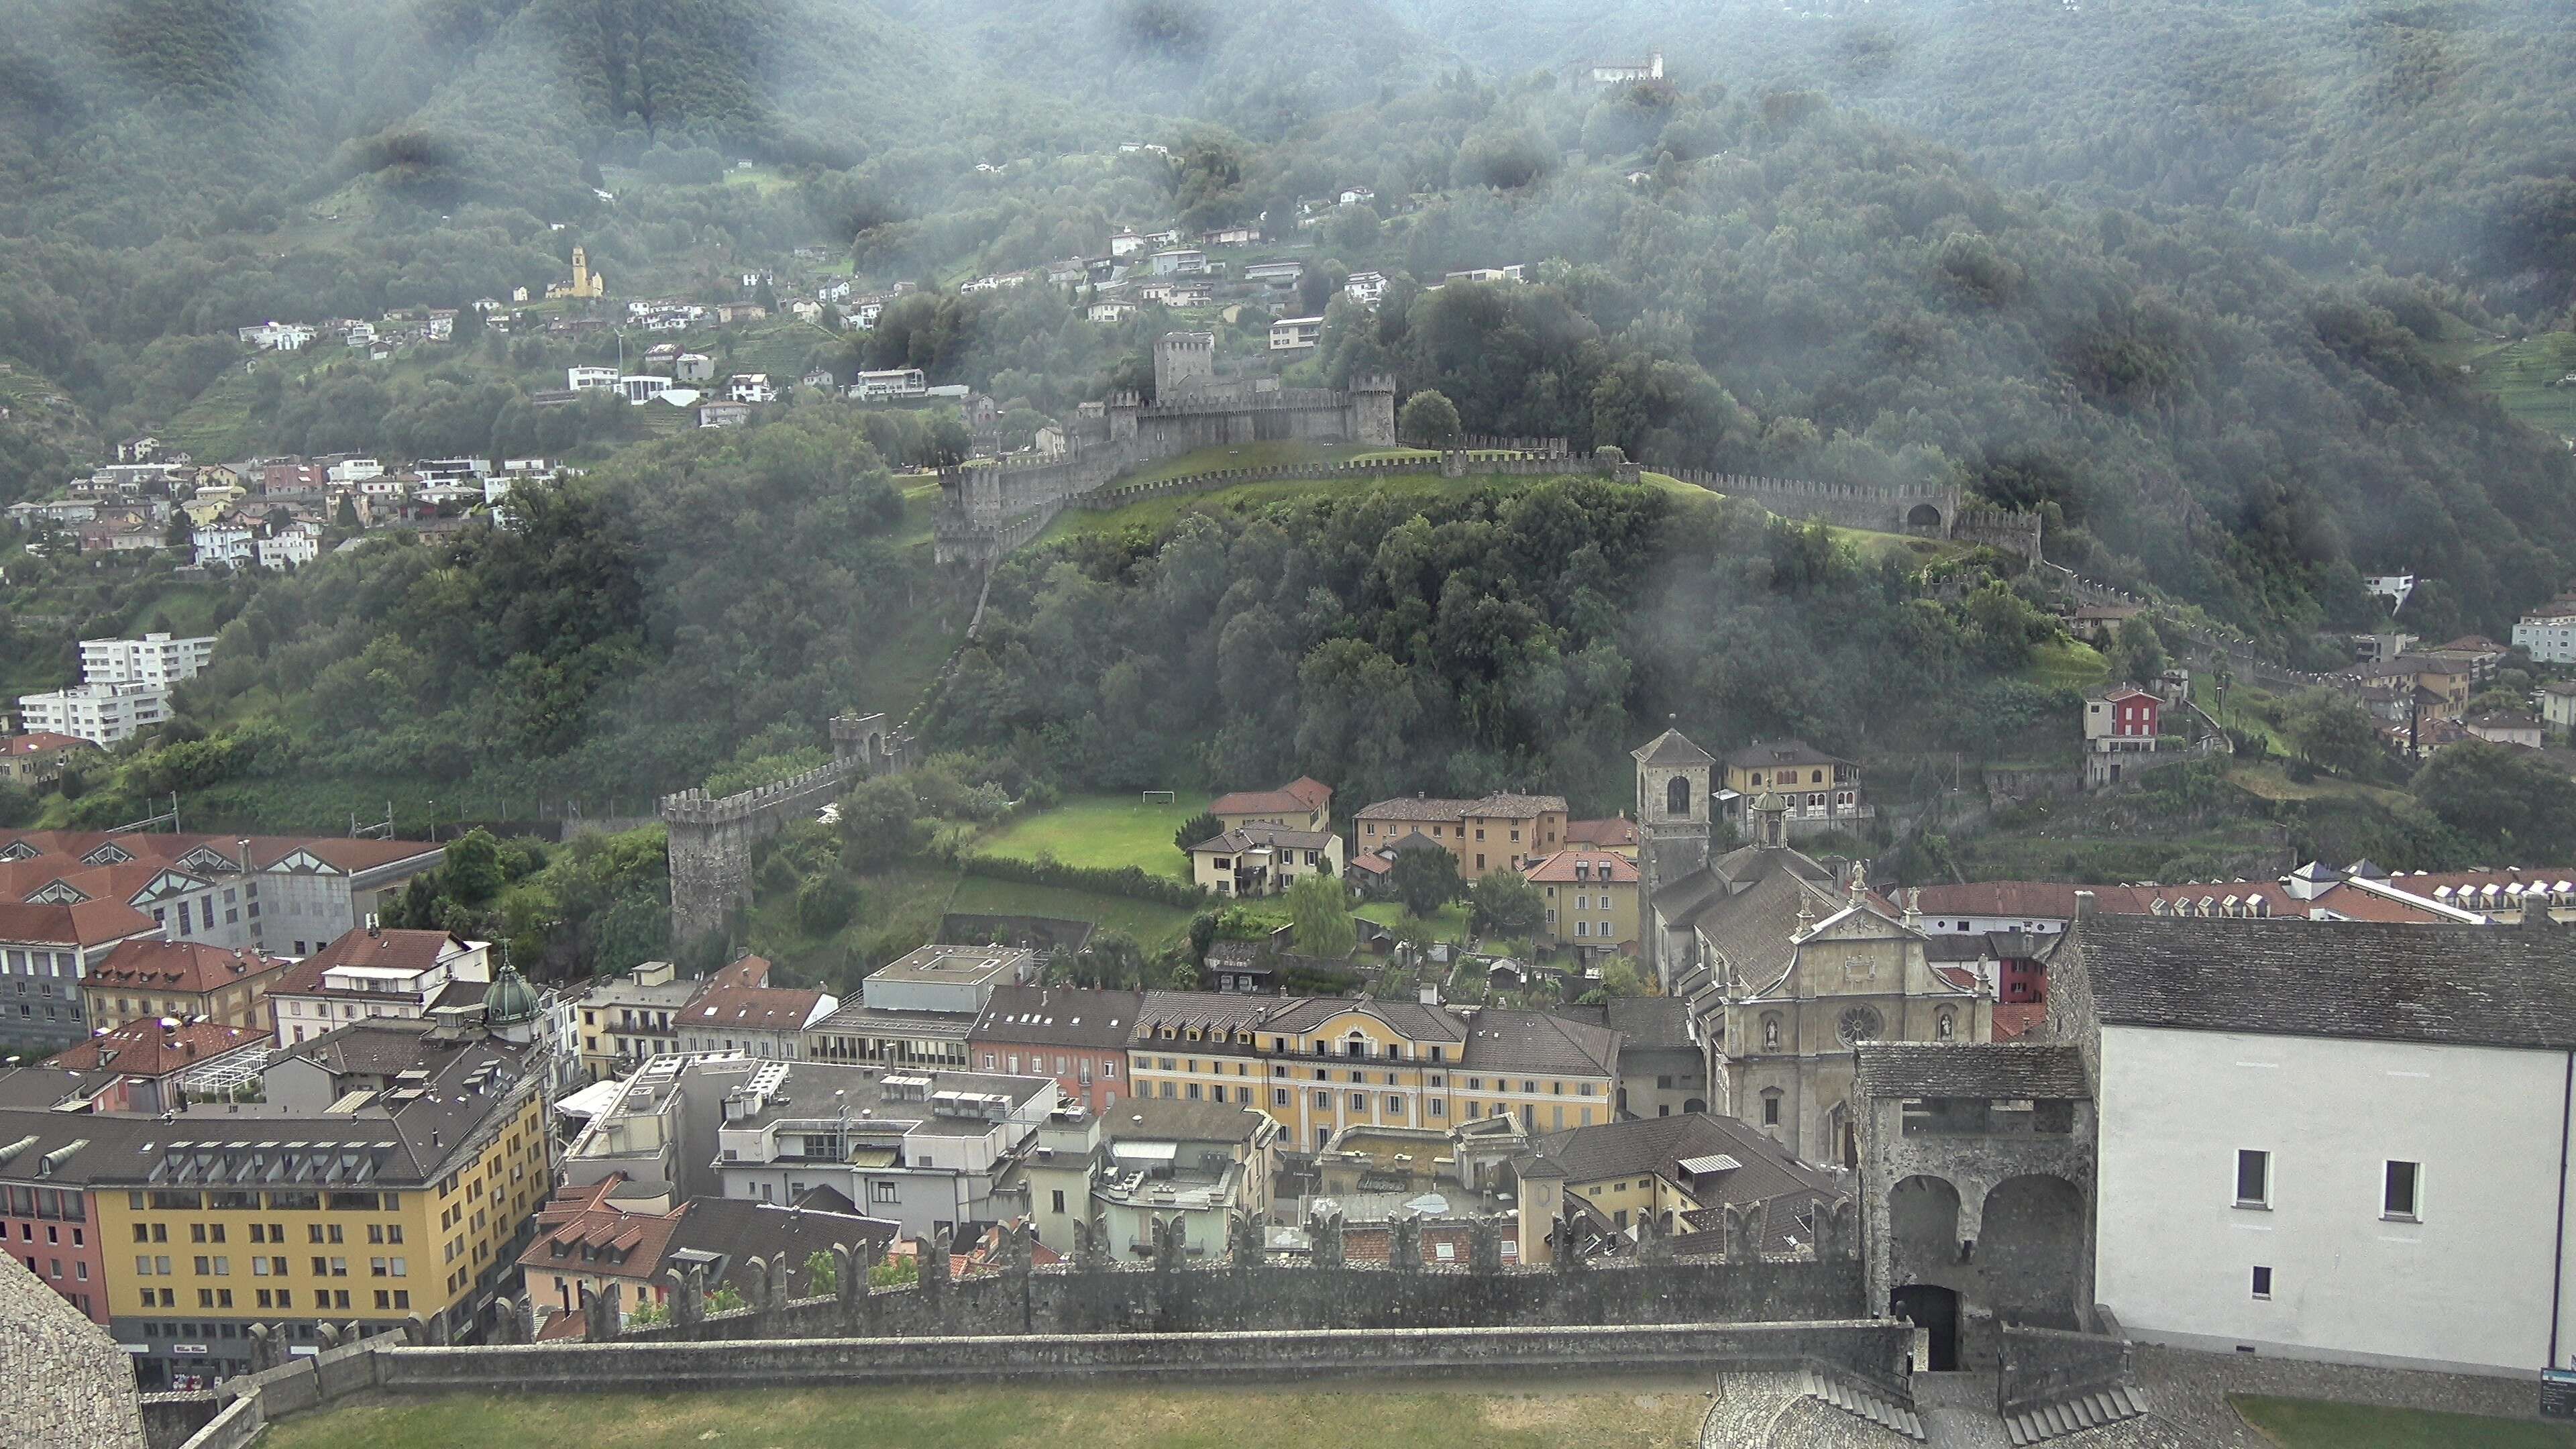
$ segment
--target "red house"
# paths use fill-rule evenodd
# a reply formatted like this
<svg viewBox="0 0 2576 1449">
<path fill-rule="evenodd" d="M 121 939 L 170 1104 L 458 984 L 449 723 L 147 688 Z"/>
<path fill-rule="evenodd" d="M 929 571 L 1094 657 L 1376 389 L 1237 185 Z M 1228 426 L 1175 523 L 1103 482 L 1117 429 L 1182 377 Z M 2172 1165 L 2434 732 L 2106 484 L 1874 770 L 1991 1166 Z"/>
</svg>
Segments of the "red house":
<svg viewBox="0 0 2576 1449">
<path fill-rule="evenodd" d="M 2088 748 L 2096 750 L 2149 747 L 2158 735 L 2162 701 L 2149 691 L 2126 685 L 2089 694 L 2086 699 L 2084 727 Z M 2103 743 L 2104 741 L 2144 741 L 2145 745 L 2129 746 Z"/>
<path fill-rule="evenodd" d="M 1132 1096 L 1125 1079 L 1128 1048 L 1144 998 L 1140 991 L 999 986 L 967 1036 L 971 1067 L 978 1072 L 1054 1077 L 1067 1099 L 1097 1116 L 1110 1111 L 1122 1097 Z"/>
</svg>

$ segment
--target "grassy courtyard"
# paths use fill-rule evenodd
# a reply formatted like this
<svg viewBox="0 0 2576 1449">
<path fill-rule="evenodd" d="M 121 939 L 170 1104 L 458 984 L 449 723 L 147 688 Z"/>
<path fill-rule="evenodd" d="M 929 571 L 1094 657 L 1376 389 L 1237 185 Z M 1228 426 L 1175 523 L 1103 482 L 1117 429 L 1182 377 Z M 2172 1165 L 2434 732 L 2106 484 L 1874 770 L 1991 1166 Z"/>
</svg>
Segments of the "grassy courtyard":
<svg viewBox="0 0 2576 1449">
<path fill-rule="evenodd" d="M 1392 929 L 1402 929 L 1408 926 L 1419 930 L 1431 941 L 1465 942 L 1469 933 L 1469 911 L 1462 901 L 1441 907 L 1427 920 L 1412 916 L 1400 902 L 1382 901 L 1361 906 L 1353 913 L 1358 917 Z"/>
<path fill-rule="evenodd" d="M 526 1395 L 380 1399 L 287 1419 L 267 1430 L 262 1449 L 436 1449 L 492 1443 L 567 1443 L 595 1449 L 679 1449 L 711 1444 L 759 1449 L 944 1449 L 1060 1444 L 1097 1449 L 1465 1449 L 1678 1449 L 1695 1444 L 1706 1401 L 1697 1385 L 1664 1380 L 1597 1381 L 1559 1388 L 1334 1384 L 1305 1389 L 1066 1387 L 933 1388 L 603 1397 Z"/>
<path fill-rule="evenodd" d="M 2565 1449 L 2576 1444 L 2576 1426 L 2309 1400 L 2239 1395 L 2230 1400 L 2247 1422 L 2283 1449 Z"/>
<path fill-rule="evenodd" d="M 1210 797 L 1182 790 L 1171 804 L 1144 804 L 1137 793 L 1069 796 L 1059 807 L 1015 819 L 977 840 L 978 851 L 1021 860 L 1048 857 L 1074 867 L 1113 869 L 1136 866 L 1151 874 L 1186 879 L 1188 861 L 1174 844 L 1175 834 L 1186 821 L 1205 810 Z"/>
</svg>

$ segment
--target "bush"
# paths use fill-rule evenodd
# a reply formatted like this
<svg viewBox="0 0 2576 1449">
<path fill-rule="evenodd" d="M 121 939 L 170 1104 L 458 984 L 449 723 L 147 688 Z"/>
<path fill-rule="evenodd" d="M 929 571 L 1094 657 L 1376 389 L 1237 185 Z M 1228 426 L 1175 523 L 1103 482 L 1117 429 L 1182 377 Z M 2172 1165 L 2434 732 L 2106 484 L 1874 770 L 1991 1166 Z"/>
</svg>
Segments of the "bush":
<svg viewBox="0 0 2576 1449">
<path fill-rule="evenodd" d="M 1437 390 L 1424 390 L 1413 394 L 1404 405 L 1398 418 L 1398 437 L 1403 442 L 1417 447 L 1438 449 L 1457 446 L 1462 436 L 1460 416 L 1453 402 Z"/>
<path fill-rule="evenodd" d="M 1018 883 L 1125 896 L 1177 907 L 1192 908 L 1204 905 L 1209 897 L 1195 884 L 1151 875 L 1134 866 L 1113 869 L 1071 866 L 1055 860 L 1027 860 L 983 854 L 965 854 L 958 862 L 963 872 Z"/>
<path fill-rule="evenodd" d="M 800 928 L 810 935 L 823 937 L 839 930 L 857 915 L 861 901 L 861 892 L 848 878 L 837 873 L 815 876 L 803 882 L 796 895 L 796 915 Z"/>
</svg>

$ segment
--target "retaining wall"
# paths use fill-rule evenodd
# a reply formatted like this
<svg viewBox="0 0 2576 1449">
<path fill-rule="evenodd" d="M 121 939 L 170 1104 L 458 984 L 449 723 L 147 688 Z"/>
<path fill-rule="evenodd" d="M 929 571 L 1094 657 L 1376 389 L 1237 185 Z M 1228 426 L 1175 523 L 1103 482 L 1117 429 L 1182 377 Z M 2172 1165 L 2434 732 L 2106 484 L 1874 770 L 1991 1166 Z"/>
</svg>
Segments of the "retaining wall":
<svg viewBox="0 0 2576 1449">
<path fill-rule="evenodd" d="M 1103 1378 L 1164 1380 L 1479 1375 L 1560 1372 L 1692 1372 L 1783 1370 L 1819 1363 L 1901 1391 L 1909 1329 L 1891 1323 L 1848 1321 L 1765 1324 L 1694 1323 L 1647 1326 L 1377 1330 L 983 1337 L 970 1339 L 888 1338 L 539 1345 L 464 1348 L 402 1347 L 377 1350 L 376 1388 L 397 1393 L 523 1390 L 559 1392 L 700 1390 L 829 1385 L 1058 1381 Z"/>
<path fill-rule="evenodd" d="M 2132 1383 L 2130 1343 L 2120 1336 L 2007 1325 L 2001 1329 L 1998 1411 L 2006 1416 Z"/>
</svg>

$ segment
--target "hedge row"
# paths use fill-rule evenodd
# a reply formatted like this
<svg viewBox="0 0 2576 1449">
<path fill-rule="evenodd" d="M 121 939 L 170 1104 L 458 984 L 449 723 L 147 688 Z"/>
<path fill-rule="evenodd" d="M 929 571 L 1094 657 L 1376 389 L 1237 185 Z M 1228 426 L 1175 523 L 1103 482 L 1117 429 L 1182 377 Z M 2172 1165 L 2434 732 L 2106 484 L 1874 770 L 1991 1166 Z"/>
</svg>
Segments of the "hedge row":
<svg viewBox="0 0 2576 1449">
<path fill-rule="evenodd" d="M 1197 909 L 1213 899 L 1193 883 L 1152 875 L 1134 866 L 1114 869 L 1072 866 L 1059 862 L 980 854 L 963 855 L 958 864 L 964 872 L 999 880 L 1130 897 L 1186 909 Z"/>
</svg>

